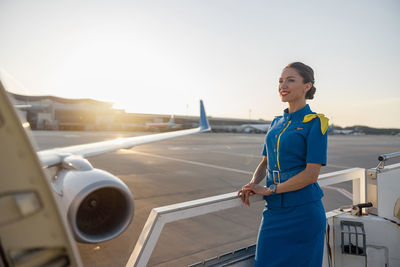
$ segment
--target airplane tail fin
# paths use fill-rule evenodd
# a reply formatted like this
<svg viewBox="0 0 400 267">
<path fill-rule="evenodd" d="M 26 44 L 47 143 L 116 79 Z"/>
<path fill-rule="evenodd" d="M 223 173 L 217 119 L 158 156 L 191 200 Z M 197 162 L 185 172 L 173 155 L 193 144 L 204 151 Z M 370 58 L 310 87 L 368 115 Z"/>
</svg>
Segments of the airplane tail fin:
<svg viewBox="0 0 400 267">
<path fill-rule="evenodd" d="M 203 102 L 204 101 L 200 100 L 200 127 L 201 131 L 207 131 L 211 130 L 211 128 L 209 124 L 208 118 L 207 118 Z"/>
</svg>

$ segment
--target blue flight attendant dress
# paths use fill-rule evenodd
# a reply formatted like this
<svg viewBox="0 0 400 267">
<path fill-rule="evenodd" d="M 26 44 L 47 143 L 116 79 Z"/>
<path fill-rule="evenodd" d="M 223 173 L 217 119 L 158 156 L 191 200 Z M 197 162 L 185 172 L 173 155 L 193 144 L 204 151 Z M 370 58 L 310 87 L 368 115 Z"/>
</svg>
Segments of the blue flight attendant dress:
<svg viewBox="0 0 400 267">
<path fill-rule="evenodd" d="M 263 212 L 263 216 L 258 236 L 255 260 L 255 266 L 271 267 L 276 266 L 282 267 L 291 266 L 318 267 L 322 266 L 326 222 L 325 211 L 321 200 L 323 193 L 317 182 L 295 191 L 278 194 L 274 194 L 264 197 L 266 201 L 266 207 Z M 317 163 L 326 166 L 327 152 L 327 137 L 328 119 L 322 114 L 313 113 L 308 104 L 303 108 L 290 114 L 286 108 L 283 115 L 275 117 L 266 136 L 266 143 L 263 150 L 263 155 L 268 157 L 268 169 L 266 185 L 282 183 L 304 170 L 307 163 Z"/>
</svg>

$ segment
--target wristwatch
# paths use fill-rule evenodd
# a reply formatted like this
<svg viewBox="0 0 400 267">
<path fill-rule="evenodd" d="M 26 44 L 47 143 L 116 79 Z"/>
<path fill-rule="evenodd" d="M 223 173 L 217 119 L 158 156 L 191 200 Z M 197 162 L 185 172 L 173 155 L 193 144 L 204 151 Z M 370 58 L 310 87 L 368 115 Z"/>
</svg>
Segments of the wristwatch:
<svg viewBox="0 0 400 267">
<path fill-rule="evenodd" d="M 273 184 L 268 187 L 268 188 L 272 193 L 273 194 L 277 193 L 276 192 L 277 186 L 276 184 Z"/>
</svg>

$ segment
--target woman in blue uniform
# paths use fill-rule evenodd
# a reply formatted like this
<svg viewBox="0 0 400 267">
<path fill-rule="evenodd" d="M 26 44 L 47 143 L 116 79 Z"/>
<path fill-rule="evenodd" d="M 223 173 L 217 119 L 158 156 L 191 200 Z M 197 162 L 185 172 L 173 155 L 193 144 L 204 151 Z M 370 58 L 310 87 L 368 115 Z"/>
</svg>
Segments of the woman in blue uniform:
<svg viewBox="0 0 400 267">
<path fill-rule="evenodd" d="M 326 166 L 327 152 L 327 138 L 328 120 L 324 115 L 313 113 L 305 100 L 312 99 L 316 90 L 314 86 L 314 74 L 312 68 L 300 62 L 293 62 L 283 69 L 279 82 L 279 92 L 282 102 L 288 102 L 288 108 L 284 110 L 283 115 L 275 117 L 270 126 L 262 153 L 264 157 L 258 166 L 250 182 L 237 193 L 248 206 L 251 194 L 259 194 L 264 196 L 266 203 L 258 236 L 255 260 L 255 266 L 305 266 L 310 267 L 322 265 L 326 221 L 325 212 L 321 199 L 324 195 L 317 182 L 321 166 Z M 266 177 L 266 186 L 258 185 Z"/>
</svg>

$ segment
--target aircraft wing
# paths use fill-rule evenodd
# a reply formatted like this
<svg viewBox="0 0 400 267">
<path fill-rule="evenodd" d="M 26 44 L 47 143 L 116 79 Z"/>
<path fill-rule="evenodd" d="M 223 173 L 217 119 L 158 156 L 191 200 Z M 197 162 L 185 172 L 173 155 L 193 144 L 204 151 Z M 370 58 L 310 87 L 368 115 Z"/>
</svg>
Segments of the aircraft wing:
<svg viewBox="0 0 400 267">
<path fill-rule="evenodd" d="M 117 177 L 103 170 L 95 168 L 84 158 L 121 149 L 210 130 L 203 104 L 200 100 L 200 124 L 198 128 L 144 136 L 117 139 L 109 141 L 46 150 L 36 153 L 31 145 L 23 128 L 25 124 L 21 124 L 0 79 L 0 148 L 0 205 L 0 234 L 1 238 L 0 255 L 0 267 L 6 252 L 13 261 L 6 266 L 23 265 L 29 260 L 29 265 L 36 263 L 41 266 L 48 266 L 47 262 L 63 265 L 80 266 L 79 255 L 72 239 L 72 234 L 76 241 L 86 243 L 97 243 L 107 241 L 120 235 L 132 222 L 135 208 L 133 195 L 129 188 Z M 54 174 L 44 173 L 43 168 L 55 165 L 58 167 Z M 57 216 L 60 233 L 56 232 Z M 55 245 L 51 247 L 50 239 Z M 42 194 L 45 189 L 48 195 Z"/>
<path fill-rule="evenodd" d="M 197 128 L 149 135 L 124 138 L 118 138 L 114 140 L 93 143 L 52 149 L 38 152 L 39 159 L 44 167 L 50 167 L 61 163 L 65 157 L 72 155 L 77 155 L 84 158 L 93 156 L 122 149 L 127 149 L 136 146 L 159 141 L 192 134 L 208 131 L 211 129 L 207 118 L 202 100 L 200 100 L 200 126 Z"/>
</svg>

